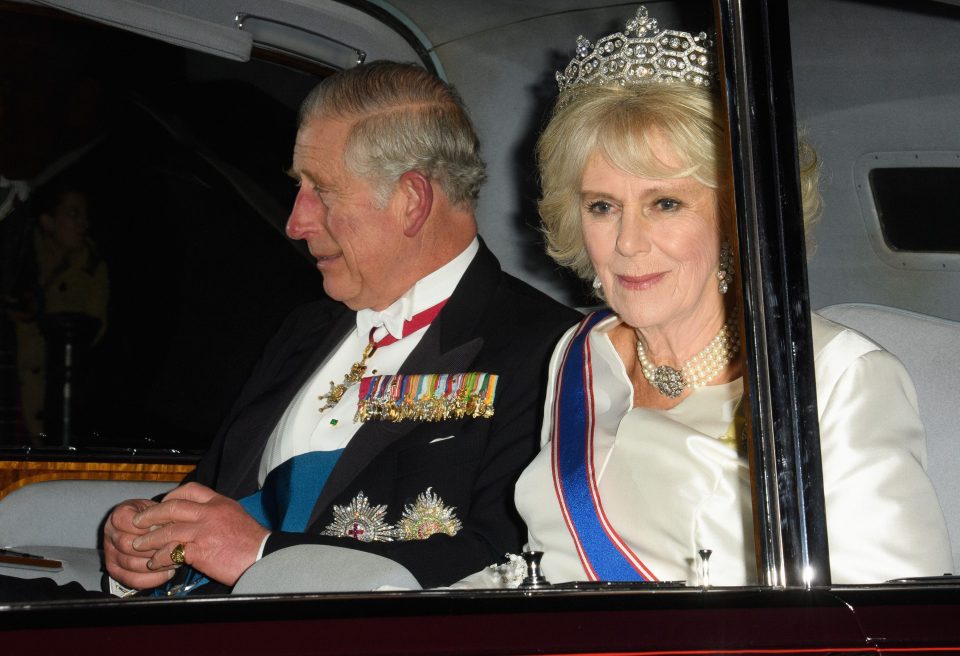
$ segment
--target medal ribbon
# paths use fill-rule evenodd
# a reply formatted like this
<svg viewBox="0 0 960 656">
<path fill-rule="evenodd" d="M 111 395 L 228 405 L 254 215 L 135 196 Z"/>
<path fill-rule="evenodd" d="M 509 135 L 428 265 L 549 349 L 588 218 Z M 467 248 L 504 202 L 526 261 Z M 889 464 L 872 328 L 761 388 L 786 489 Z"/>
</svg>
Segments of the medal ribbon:
<svg viewBox="0 0 960 656">
<path fill-rule="evenodd" d="M 390 421 L 441 421 L 449 419 L 478 418 L 491 419 L 495 414 L 494 404 L 499 375 L 479 371 L 447 374 L 417 374 L 377 375 L 363 378 L 360 382 L 358 408 L 355 421 L 385 420 Z"/>
<path fill-rule="evenodd" d="M 604 512 L 597 485 L 593 460 L 595 420 L 591 355 L 589 335 L 594 326 L 609 315 L 609 311 L 594 312 L 583 319 L 563 355 L 556 380 L 556 394 L 552 410 L 552 468 L 555 489 L 563 516 L 585 571 L 590 580 L 620 581 L 648 581 L 657 579 L 624 542 L 610 524 Z"/>
</svg>

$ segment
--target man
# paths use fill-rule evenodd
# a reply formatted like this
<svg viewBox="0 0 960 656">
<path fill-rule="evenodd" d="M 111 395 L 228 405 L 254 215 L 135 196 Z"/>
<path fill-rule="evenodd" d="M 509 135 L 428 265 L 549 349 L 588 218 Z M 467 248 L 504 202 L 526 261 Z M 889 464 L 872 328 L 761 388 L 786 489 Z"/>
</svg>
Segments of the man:
<svg viewBox="0 0 960 656">
<path fill-rule="evenodd" d="M 422 587 L 447 585 L 521 548 L 525 535 L 512 503 L 513 482 L 536 452 L 544 371 L 554 342 L 579 315 L 501 271 L 498 262 L 478 238 L 473 210 L 485 170 L 471 123 L 453 90 L 417 66 L 378 61 L 328 78 L 304 101 L 290 174 L 300 187 L 287 227 L 289 237 L 306 241 L 330 298 L 296 310 L 272 340 L 208 452 L 189 481 L 158 502 L 140 499 L 119 504 L 105 523 L 104 543 L 107 571 L 114 580 L 129 588 L 218 591 L 230 586 L 259 558 L 293 545 L 322 544 L 379 554 L 405 567 Z M 187 564 L 172 583 L 178 562 Z"/>
</svg>

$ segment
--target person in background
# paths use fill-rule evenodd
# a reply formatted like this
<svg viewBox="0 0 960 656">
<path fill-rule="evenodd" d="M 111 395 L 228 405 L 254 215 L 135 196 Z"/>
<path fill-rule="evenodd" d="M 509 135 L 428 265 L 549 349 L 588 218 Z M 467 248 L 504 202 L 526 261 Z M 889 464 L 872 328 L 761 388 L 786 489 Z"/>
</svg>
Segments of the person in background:
<svg viewBox="0 0 960 656">
<path fill-rule="evenodd" d="M 37 444 L 41 435 L 52 432 L 59 433 L 64 411 L 63 388 L 65 367 L 69 366 L 75 382 L 79 379 L 88 351 L 106 332 L 109 294 L 108 268 L 90 237 L 89 200 L 83 186 L 72 182 L 60 182 L 36 195 L 37 220 L 32 239 L 32 251 L 27 256 L 19 292 L 5 303 L 15 326 L 17 363 L 22 417 L 29 433 Z M 71 362 L 65 363 L 64 349 L 70 344 Z"/>
</svg>

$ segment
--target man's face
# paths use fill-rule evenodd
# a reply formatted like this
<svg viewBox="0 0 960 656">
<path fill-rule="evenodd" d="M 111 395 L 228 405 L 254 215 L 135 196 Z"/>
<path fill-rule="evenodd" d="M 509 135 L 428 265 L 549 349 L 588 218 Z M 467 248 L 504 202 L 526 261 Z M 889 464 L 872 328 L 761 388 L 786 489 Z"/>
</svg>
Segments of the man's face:
<svg viewBox="0 0 960 656">
<path fill-rule="evenodd" d="M 382 209 L 377 207 L 373 186 L 349 171 L 343 161 L 344 150 L 351 123 L 318 117 L 308 122 L 298 132 L 291 171 L 300 188 L 286 227 L 289 238 L 305 240 L 323 277 L 325 293 L 354 310 L 369 308 L 381 311 L 407 291 L 413 283 L 404 273 L 414 267 L 407 261 L 400 209 L 400 194 L 393 194 Z"/>
</svg>

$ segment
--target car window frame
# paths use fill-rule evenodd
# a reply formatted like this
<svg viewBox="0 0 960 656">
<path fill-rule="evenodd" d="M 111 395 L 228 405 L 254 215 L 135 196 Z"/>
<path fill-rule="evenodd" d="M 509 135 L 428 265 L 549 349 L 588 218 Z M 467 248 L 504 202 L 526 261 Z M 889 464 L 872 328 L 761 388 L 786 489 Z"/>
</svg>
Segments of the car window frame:
<svg viewBox="0 0 960 656">
<path fill-rule="evenodd" d="M 787 3 L 715 0 L 723 67 L 724 90 L 729 128 L 745 321 L 746 387 L 751 408 L 749 450 L 759 579 L 763 585 L 778 587 L 830 585 L 830 572 L 816 397 L 805 240 L 800 187 L 788 11 Z"/>
<path fill-rule="evenodd" d="M 930 627 L 955 617 L 956 590 L 869 586 L 837 591 L 817 589 L 829 583 L 829 557 L 826 540 L 802 216 L 799 199 L 789 34 L 785 3 L 717 0 L 731 133 L 746 330 L 747 383 L 751 400 L 751 463 L 763 579 L 764 589 L 704 590 L 700 589 L 590 592 L 444 591 L 269 595 L 158 600 L 113 600 L 25 605 L 0 614 L 7 647 L 75 647 L 77 639 L 132 644 L 141 653 L 169 653 L 170 647 L 193 654 L 230 644 L 240 653 L 256 653 L 261 648 L 309 653 L 346 649 L 379 634 L 400 652 L 468 646 L 474 654 L 613 649 L 678 649 L 804 645 L 863 651 L 906 644 L 892 623 L 883 625 L 881 638 L 869 638 L 871 603 L 882 610 L 876 617 L 896 620 L 899 608 L 915 603 L 929 624 L 916 623 L 915 633 L 925 645 L 944 638 Z M 862 623 L 863 635 L 836 629 Z M 797 493 L 804 489 L 821 499 L 803 497 Z"/>
<path fill-rule="evenodd" d="M 797 150 L 788 15 L 785 3 L 745 3 L 740 0 L 715 0 L 719 38 L 723 54 L 724 86 L 730 128 L 744 301 L 747 369 L 751 424 L 750 454 L 760 580 L 764 585 L 778 587 L 825 585 L 830 583 L 814 381 L 809 300 L 796 154 Z M 345 3 L 370 12 L 369 2 Z M 420 53 L 426 66 L 434 61 Z"/>
</svg>

